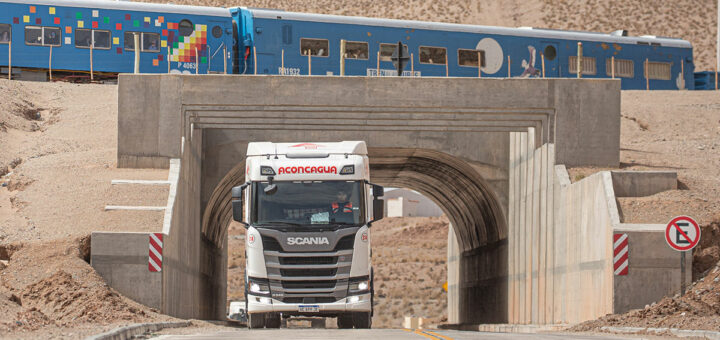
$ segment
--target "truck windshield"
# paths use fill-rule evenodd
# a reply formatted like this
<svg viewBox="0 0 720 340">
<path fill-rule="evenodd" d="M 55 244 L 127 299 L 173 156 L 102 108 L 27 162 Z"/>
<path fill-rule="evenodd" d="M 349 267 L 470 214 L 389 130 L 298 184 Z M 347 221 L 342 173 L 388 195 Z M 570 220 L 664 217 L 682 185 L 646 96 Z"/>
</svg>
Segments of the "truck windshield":
<svg viewBox="0 0 720 340">
<path fill-rule="evenodd" d="M 252 222 L 257 225 L 292 225 L 301 226 L 324 225 L 346 225 L 359 226 L 365 223 L 364 202 L 364 186 L 362 181 L 304 181 L 284 182 L 276 181 L 277 191 L 272 194 L 268 194 L 263 190 L 270 184 L 266 182 L 256 182 L 253 186 L 253 192 L 254 198 Z"/>
</svg>

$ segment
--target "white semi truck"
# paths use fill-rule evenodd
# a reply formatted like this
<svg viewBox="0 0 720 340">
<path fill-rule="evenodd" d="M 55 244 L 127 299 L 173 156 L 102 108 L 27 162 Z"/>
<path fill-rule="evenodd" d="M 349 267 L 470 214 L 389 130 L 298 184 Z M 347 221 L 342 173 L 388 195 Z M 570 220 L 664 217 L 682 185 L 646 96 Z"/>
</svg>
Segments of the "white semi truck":
<svg viewBox="0 0 720 340">
<path fill-rule="evenodd" d="M 362 141 L 346 141 L 334 143 L 280 143 L 260 142 L 248 144 L 246 163 L 246 182 L 232 189 L 233 218 L 246 226 L 246 252 L 245 289 L 249 328 L 279 328 L 282 318 L 296 316 L 337 317 L 338 328 L 370 328 L 373 311 L 373 273 L 371 265 L 370 225 L 384 216 L 383 187 L 369 183 L 369 167 L 366 144 Z"/>
</svg>

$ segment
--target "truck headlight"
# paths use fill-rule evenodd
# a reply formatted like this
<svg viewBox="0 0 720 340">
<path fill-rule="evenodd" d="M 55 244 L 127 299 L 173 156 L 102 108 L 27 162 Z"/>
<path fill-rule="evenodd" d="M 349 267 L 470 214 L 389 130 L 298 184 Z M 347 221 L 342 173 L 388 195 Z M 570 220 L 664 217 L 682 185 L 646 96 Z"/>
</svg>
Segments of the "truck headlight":
<svg viewBox="0 0 720 340">
<path fill-rule="evenodd" d="M 257 295 L 262 295 L 269 296 L 270 294 L 269 282 L 265 282 L 255 279 L 249 279 L 249 289 L 250 293 Z"/>
<path fill-rule="evenodd" d="M 370 286 L 370 280 L 366 277 L 359 278 L 352 279 L 349 283 L 348 291 L 348 295 L 361 294 L 369 292 Z"/>
</svg>

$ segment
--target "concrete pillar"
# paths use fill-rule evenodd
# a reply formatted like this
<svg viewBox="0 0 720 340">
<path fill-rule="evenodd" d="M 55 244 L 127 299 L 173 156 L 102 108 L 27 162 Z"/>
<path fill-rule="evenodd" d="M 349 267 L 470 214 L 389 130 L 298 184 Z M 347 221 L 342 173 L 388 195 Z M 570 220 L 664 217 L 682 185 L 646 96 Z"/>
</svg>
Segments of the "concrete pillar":
<svg viewBox="0 0 720 340">
<path fill-rule="evenodd" d="M 460 312 L 459 308 L 460 302 L 460 293 L 459 289 L 460 277 L 460 255 L 458 242 L 452 224 L 449 225 L 448 232 L 447 261 L 447 304 L 448 324 L 460 324 Z"/>
</svg>

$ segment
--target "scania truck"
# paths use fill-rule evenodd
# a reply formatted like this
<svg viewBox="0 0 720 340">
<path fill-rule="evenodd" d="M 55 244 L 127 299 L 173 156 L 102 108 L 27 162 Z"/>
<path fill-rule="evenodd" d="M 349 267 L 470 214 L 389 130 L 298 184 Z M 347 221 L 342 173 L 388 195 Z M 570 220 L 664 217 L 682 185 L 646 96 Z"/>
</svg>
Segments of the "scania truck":
<svg viewBox="0 0 720 340">
<path fill-rule="evenodd" d="M 282 319 L 296 316 L 309 317 L 337 317 L 338 328 L 370 328 L 373 311 L 373 272 L 371 264 L 370 225 L 384 216 L 383 187 L 370 183 L 367 147 L 364 141 L 345 141 L 332 143 L 283 143 L 257 142 L 249 143 L 247 151 L 245 183 L 232 188 L 233 219 L 246 226 L 246 239 L 245 291 L 249 328 L 279 328 Z"/>
</svg>

